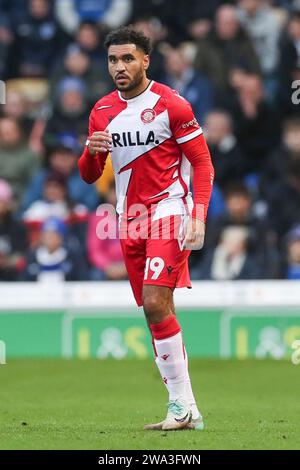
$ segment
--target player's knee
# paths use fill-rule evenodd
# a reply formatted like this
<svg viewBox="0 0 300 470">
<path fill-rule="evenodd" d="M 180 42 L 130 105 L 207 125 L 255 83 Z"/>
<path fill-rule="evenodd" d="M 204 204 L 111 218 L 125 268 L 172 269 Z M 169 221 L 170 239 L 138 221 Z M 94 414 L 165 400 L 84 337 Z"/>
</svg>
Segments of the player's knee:
<svg viewBox="0 0 300 470">
<path fill-rule="evenodd" d="M 145 295 L 143 299 L 143 306 L 146 317 L 149 323 L 156 323 L 163 320 L 163 319 L 167 314 L 168 311 L 163 298 L 162 299 L 159 295 L 155 295 L 151 294 L 153 295 Z"/>
<path fill-rule="evenodd" d="M 159 311 L 161 308 L 161 301 L 158 297 L 150 296 L 145 296 L 143 299 L 143 308 L 147 315 L 151 315 L 151 313 L 155 313 Z"/>
</svg>

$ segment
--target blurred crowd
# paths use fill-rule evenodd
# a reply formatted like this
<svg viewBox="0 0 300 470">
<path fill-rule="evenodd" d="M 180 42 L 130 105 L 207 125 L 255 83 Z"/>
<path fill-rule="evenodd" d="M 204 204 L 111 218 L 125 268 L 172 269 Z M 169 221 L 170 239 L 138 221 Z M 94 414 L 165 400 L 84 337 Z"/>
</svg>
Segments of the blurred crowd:
<svg viewBox="0 0 300 470">
<path fill-rule="evenodd" d="M 0 104 L 0 281 L 64 279 L 69 280 L 104 280 L 126 279 L 126 273 L 118 240 L 99 240 L 96 229 L 99 218 L 95 209 L 103 202 L 115 203 L 114 181 L 111 163 L 107 164 L 103 177 L 94 185 L 87 185 L 81 180 L 76 167 L 86 138 L 89 113 L 95 102 L 114 87 L 108 75 L 103 40 L 108 31 L 123 24 L 131 24 L 151 37 L 153 48 L 149 77 L 169 85 L 190 101 L 203 128 L 211 151 L 216 177 L 208 216 L 205 249 L 191 253 L 190 261 L 192 279 L 300 279 L 300 104 L 300 0 L 175 0 L 43 0 L 0 0 L 0 79 L 6 83 L 6 104 Z"/>
</svg>

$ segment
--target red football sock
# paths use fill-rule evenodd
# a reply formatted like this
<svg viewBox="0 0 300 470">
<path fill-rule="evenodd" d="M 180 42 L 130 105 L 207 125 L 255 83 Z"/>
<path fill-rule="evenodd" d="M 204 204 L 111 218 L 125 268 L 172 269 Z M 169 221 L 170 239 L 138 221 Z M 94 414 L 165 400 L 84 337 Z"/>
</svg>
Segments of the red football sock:
<svg viewBox="0 0 300 470">
<path fill-rule="evenodd" d="M 175 315 L 172 314 L 164 320 L 156 324 L 150 324 L 150 328 L 154 339 L 159 340 L 165 339 L 175 335 L 181 331 L 181 329 L 177 319 Z"/>
</svg>

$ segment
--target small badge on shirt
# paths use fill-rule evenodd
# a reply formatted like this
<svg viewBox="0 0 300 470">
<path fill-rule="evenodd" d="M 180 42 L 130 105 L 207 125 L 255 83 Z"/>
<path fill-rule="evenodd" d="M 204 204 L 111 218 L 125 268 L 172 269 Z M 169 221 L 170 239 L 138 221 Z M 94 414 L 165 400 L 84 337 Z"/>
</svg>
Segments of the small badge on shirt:
<svg viewBox="0 0 300 470">
<path fill-rule="evenodd" d="M 141 114 L 141 119 L 144 124 L 147 124 L 153 122 L 156 116 L 156 113 L 154 109 L 148 108 L 144 110 L 143 110 Z"/>
</svg>

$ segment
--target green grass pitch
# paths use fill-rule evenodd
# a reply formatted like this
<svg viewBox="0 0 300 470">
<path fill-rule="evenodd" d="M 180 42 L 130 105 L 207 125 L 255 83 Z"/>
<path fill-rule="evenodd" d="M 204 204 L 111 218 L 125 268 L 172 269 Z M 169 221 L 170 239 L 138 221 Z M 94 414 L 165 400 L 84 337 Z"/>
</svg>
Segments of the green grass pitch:
<svg viewBox="0 0 300 470">
<path fill-rule="evenodd" d="M 143 430 L 143 425 L 164 418 L 166 410 L 167 394 L 152 361 L 126 360 L 122 361 L 21 359 L 23 360 L 9 360 L 7 364 L 0 367 L 0 449 L 131 449 L 149 450 L 154 449 L 168 450 L 211 449 L 300 449 L 300 427 L 299 423 L 300 409 L 300 368 L 287 361 L 254 361 L 190 360 L 190 370 L 195 393 L 205 418 L 206 429 L 202 431 L 186 431 L 168 432 Z"/>
</svg>

